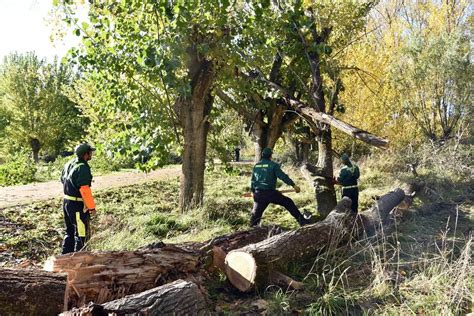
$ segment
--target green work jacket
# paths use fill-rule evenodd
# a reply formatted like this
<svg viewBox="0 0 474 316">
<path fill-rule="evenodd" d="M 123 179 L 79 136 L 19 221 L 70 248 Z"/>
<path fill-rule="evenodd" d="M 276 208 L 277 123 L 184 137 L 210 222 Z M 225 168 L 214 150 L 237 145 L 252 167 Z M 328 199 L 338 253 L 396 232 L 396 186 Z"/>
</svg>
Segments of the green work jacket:
<svg viewBox="0 0 474 316">
<path fill-rule="evenodd" d="M 85 161 L 76 157 L 65 164 L 61 174 L 61 181 L 63 184 L 64 194 L 75 197 L 81 197 L 79 189 L 82 186 L 86 185 L 91 186 L 93 175 L 92 177 L 91 170 L 89 164 Z"/>
<path fill-rule="evenodd" d="M 360 176 L 360 172 L 358 166 L 354 164 L 353 164 L 349 166 L 347 166 L 347 165 L 342 168 L 341 169 L 338 177 L 337 180 L 343 187 L 346 186 L 352 186 L 357 185 L 357 180 L 358 180 Z"/>
<path fill-rule="evenodd" d="M 251 191 L 254 192 L 257 190 L 275 190 L 277 178 L 281 180 L 285 183 L 294 187 L 295 183 L 290 179 L 290 177 L 282 171 L 280 165 L 268 159 L 262 159 L 254 166 L 252 174 L 251 183 Z"/>
</svg>

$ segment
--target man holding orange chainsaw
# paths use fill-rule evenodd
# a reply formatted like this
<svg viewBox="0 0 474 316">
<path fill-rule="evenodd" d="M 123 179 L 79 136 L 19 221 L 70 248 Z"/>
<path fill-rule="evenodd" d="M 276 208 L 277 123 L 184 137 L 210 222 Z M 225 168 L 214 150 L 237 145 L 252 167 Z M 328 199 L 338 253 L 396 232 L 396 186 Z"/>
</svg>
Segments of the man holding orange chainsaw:
<svg viewBox="0 0 474 316">
<path fill-rule="evenodd" d="M 90 215 L 95 215 L 95 202 L 91 190 L 92 176 L 90 167 L 88 161 L 92 159 L 92 154 L 95 149 L 86 143 L 81 143 L 75 149 L 76 157 L 67 163 L 62 170 L 61 181 L 63 184 L 64 194 L 63 207 L 66 232 L 62 246 L 62 254 L 79 251 L 84 247 L 89 235 L 89 227 Z"/>
<path fill-rule="evenodd" d="M 301 226 L 308 224 L 308 222 L 300 212 L 291 198 L 285 196 L 276 189 L 276 184 L 277 178 L 281 180 L 285 183 L 293 187 L 296 193 L 300 193 L 300 189 L 289 176 L 282 171 L 280 165 L 272 161 L 272 150 L 269 148 L 263 148 L 261 160 L 254 166 L 251 181 L 251 190 L 253 195 L 254 203 L 251 216 L 251 226 L 254 226 L 258 225 L 267 206 L 271 203 L 285 207 Z"/>
</svg>

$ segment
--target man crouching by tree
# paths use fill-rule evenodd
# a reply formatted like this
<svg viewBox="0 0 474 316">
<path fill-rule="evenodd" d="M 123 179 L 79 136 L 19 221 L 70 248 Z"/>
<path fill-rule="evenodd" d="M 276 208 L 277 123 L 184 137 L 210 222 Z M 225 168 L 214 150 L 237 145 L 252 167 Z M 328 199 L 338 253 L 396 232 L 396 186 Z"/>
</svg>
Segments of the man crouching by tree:
<svg viewBox="0 0 474 316">
<path fill-rule="evenodd" d="M 294 187 L 295 192 L 299 193 L 300 189 L 290 178 L 289 176 L 282 171 L 279 164 L 272 161 L 272 150 L 269 148 L 263 148 L 261 160 L 254 166 L 251 181 L 251 190 L 253 194 L 254 204 L 251 217 L 251 226 L 255 226 L 258 225 L 267 206 L 271 203 L 285 207 L 301 226 L 309 223 L 300 212 L 291 198 L 285 196 L 276 189 L 276 184 L 277 178 L 281 179 L 284 183 Z"/>
<path fill-rule="evenodd" d="M 348 197 L 352 200 L 351 208 L 354 213 L 358 213 L 358 198 L 359 194 L 358 185 L 358 180 L 360 176 L 360 172 L 358 166 L 353 163 L 349 158 L 347 154 L 341 154 L 341 160 L 344 165 L 341 169 L 339 175 L 335 181 L 335 183 L 342 186 L 342 197 Z"/>
<path fill-rule="evenodd" d="M 90 167 L 88 161 L 92 159 L 92 154 L 95 149 L 86 143 L 82 143 L 75 148 L 76 157 L 67 163 L 62 170 L 61 179 L 63 186 L 64 194 L 63 207 L 66 232 L 62 246 L 62 254 L 79 251 L 83 248 L 89 236 L 89 228 L 90 214 L 95 215 L 95 202 L 91 190 L 92 176 Z"/>
</svg>

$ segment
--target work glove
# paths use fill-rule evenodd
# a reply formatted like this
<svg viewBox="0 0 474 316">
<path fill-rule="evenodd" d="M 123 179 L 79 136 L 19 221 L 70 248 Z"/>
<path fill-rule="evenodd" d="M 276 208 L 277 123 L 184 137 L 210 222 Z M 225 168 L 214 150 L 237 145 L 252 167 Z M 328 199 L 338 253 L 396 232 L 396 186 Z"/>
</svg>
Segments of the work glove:
<svg viewBox="0 0 474 316">
<path fill-rule="evenodd" d="M 293 187 L 296 193 L 299 193 L 301 190 L 299 186 L 295 185 Z"/>
<path fill-rule="evenodd" d="M 85 211 L 91 214 L 89 215 L 95 216 L 96 214 L 96 209 L 94 208 L 92 209 L 88 209 Z"/>
</svg>

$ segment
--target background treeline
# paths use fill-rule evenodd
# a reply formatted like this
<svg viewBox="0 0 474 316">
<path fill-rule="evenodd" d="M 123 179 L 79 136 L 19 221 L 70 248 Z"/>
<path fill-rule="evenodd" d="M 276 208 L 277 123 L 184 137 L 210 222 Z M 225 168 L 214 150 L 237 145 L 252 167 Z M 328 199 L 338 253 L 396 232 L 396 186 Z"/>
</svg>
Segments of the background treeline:
<svg viewBox="0 0 474 316">
<path fill-rule="evenodd" d="M 470 1 L 237 1 L 223 1 L 144 1 L 100 2 L 87 5 L 88 19 L 82 22 L 75 14 L 76 3 L 58 1 L 55 7 L 65 27 L 82 39 L 82 45 L 72 49 L 67 58 L 49 63 L 32 53 L 7 55 L 0 68 L 0 184 L 5 185 L 34 181 L 39 158 L 53 160 L 80 140 L 89 140 L 98 147 L 99 165 L 106 169 L 131 167 L 149 170 L 171 162 L 183 162 L 186 168 L 202 174 L 203 163 L 195 158 L 229 160 L 234 147 L 242 147 L 247 157 L 267 146 L 277 147 L 281 157 L 296 164 L 318 158 L 318 138 L 311 126 L 281 104 L 282 92 L 254 79 L 262 77 L 288 88 L 294 96 L 309 103 L 313 102 L 309 56 L 318 56 L 321 81 L 321 93 L 331 115 L 390 140 L 390 152 L 407 153 L 410 161 L 422 146 L 441 146 L 449 140 L 472 144 L 472 41 L 473 21 Z M 357 157 L 378 151 L 336 130 L 331 135 L 334 152 L 349 152 Z M 326 29 L 331 34 L 318 43 L 311 37 L 314 29 L 322 38 Z M 199 182 L 186 184 L 201 195 Z M 186 148 L 191 142 L 201 147 Z"/>
</svg>

